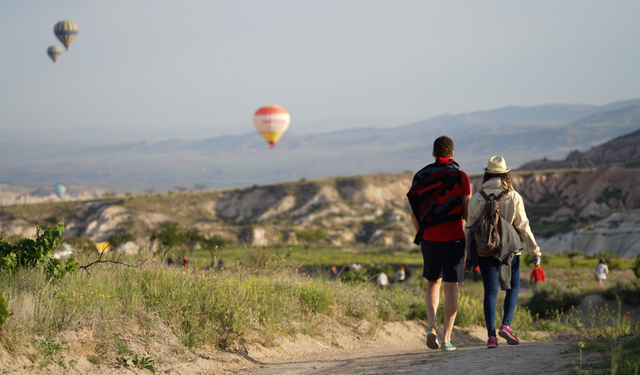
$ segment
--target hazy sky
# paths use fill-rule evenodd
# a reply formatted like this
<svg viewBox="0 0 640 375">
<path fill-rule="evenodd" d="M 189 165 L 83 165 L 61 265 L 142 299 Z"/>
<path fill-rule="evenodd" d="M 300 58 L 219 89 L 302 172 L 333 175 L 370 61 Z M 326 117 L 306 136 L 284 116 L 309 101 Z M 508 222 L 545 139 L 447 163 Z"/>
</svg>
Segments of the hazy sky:
<svg viewBox="0 0 640 375">
<path fill-rule="evenodd" d="M 306 132 L 361 126 L 395 126 L 440 115 L 515 105 L 526 106 L 549 103 L 603 104 L 640 96 L 640 25 L 640 1 L 539 0 L 531 1 L 321 0 L 261 1 L 158 1 L 119 0 L 99 1 L 16 1 L 0 0 L 0 62 L 0 141 L 61 139 L 81 140 L 93 135 L 97 142 L 152 140 L 171 138 L 197 139 L 252 131 L 252 113 L 263 104 L 281 104 L 292 113 L 291 131 Z M 54 66 L 46 54 L 47 46 L 60 44 L 53 34 L 54 23 L 69 19 L 79 24 L 79 36 Z"/>
</svg>

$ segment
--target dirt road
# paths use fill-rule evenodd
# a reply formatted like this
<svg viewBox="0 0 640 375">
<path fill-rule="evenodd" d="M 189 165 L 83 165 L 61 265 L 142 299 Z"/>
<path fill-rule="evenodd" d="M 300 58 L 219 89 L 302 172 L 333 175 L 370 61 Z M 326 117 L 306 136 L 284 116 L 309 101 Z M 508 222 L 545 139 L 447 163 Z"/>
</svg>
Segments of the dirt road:
<svg viewBox="0 0 640 375">
<path fill-rule="evenodd" d="M 578 353 L 567 353 L 567 349 L 576 343 L 564 342 L 527 342 L 517 346 L 501 345 L 498 349 L 487 350 L 484 345 L 472 345 L 460 347 L 455 351 L 448 352 L 431 350 L 425 347 L 374 349 L 311 357 L 288 362 L 259 364 L 259 368 L 248 369 L 240 373 L 249 375 L 294 374 L 420 374 L 431 373 L 443 375 L 450 374 L 543 374 L 547 375 L 567 373 L 579 359 Z"/>
</svg>

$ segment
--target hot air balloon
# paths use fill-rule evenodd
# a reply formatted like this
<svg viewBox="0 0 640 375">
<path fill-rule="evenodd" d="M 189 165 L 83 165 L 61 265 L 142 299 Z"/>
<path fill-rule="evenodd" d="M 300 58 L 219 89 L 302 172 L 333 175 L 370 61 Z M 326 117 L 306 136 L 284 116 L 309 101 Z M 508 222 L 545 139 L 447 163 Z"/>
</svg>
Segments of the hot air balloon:
<svg viewBox="0 0 640 375">
<path fill-rule="evenodd" d="M 255 113 L 254 118 L 254 125 L 258 131 L 269 144 L 270 148 L 273 148 L 275 144 L 282 136 L 286 131 L 290 122 L 290 115 L 286 109 L 277 105 L 271 105 L 259 108 Z"/>
<path fill-rule="evenodd" d="M 64 185 L 60 184 L 59 184 L 54 187 L 54 192 L 60 199 L 64 195 L 66 191 L 66 187 Z"/>
<path fill-rule="evenodd" d="M 53 61 L 55 63 L 60 56 L 62 52 L 62 49 L 58 46 L 51 46 L 47 49 L 47 53 L 49 56 Z"/>
<path fill-rule="evenodd" d="M 67 49 L 77 36 L 78 32 L 78 25 L 71 21 L 59 21 L 54 27 L 54 31 L 55 35 L 62 43 L 65 47 Z"/>
</svg>

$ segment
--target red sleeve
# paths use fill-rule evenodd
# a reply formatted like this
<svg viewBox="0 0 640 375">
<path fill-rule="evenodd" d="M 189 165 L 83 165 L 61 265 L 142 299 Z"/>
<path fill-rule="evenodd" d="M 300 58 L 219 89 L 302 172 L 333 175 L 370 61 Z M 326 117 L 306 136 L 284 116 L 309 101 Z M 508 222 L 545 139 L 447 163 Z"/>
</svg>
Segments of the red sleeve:
<svg viewBox="0 0 640 375">
<path fill-rule="evenodd" d="M 467 175 L 463 172 L 461 172 L 461 184 L 462 192 L 463 196 L 467 196 L 471 195 L 471 189 L 469 180 Z"/>
</svg>

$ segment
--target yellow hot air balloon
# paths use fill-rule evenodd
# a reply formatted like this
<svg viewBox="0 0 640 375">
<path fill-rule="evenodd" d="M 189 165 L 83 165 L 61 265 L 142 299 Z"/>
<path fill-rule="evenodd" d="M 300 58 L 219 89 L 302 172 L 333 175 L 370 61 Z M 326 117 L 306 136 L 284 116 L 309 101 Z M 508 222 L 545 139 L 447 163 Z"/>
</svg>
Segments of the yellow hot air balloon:
<svg viewBox="0 0 640 375">
<path fill-rule="evenodd" d="M 270 148 L 273 148 L 275 144 L 282 136 L 286 131 L 290 122 L 290 115 L 286 109 L 277 105 L 272 105 L 259 108 L 254 115 L 254 125 L 258 131 L 269 144 Z"/>
<path fill-rule="evenodd" d="M 67 49 L 77 36 L 78 32 L 78 26 L 72 21 L 59 21 L 54 27 L 54 31 L 55 35 L 62 43 L 65 47 Z"/>
<path fill-rule="evenodd" d="M 62 52 L 62 49 L 58 46 L 51 46 L 47 49 L 47 52 L 48 56 L 53 60 L 54 64 L 60 56 Z"/>
</svg>

